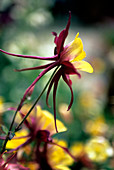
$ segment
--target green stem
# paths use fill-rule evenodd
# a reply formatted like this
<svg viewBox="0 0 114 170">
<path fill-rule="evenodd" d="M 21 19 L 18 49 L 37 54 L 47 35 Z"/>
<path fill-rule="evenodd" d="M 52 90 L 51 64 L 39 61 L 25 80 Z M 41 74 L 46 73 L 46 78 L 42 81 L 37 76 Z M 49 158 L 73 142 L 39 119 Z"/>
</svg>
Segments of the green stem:
<svg viewBox="0 0 114 170">
<path fill-rule="evenodd" d="M 23 119 L 15 129 L 15 133 L 16 132 L 20 129 L 20 127 L 29 115 L 39 100 L 45 91 L 49 84 L 56 72 L 59 67 L 59 65 L 54 71 L 47 83 L 42 91 L 32 106 L 28 112 Z"/>
<path fill-rule="evenodd" d="M 15 120 L 16 115 L 18 111 L 19 107 L 18 107 L 15 112 L 13 118 L 13 119 L 9 128 L 9 130 L 7 134 L 6 138 L 3 145 L 1 152 L 2 153 L 5 151 L 6 145 L 9 139 L 9 137 L 11 133 L 12 128 Z"/>
<path fill-rule="evenodd" d="M 39 96 L 36 100 L 35 102 L 28 112 L 23 119 L 15 129 L 14 133 L 15 132 L 17 132 L 20 128 L 20 127 L 29 115 L 39 100 L 45 91 L 49 84 L 56 72 L 59 67 L 59 65 L 54 71 L 51 76 L 49 80 L 42 91 Z M 7 134 L 6 138 L 3 145 L 1 153 L 3 153 L 5 151 L 6 145 L 9 139 L 11 140 L 10 137 L 11 132 L 15 119 L 16 115 L 19 110 L 20 104 L 19 105 L 16 110 L 14 114 L 13 119 L 9 128 L 9 130 Z"/>
</svg>

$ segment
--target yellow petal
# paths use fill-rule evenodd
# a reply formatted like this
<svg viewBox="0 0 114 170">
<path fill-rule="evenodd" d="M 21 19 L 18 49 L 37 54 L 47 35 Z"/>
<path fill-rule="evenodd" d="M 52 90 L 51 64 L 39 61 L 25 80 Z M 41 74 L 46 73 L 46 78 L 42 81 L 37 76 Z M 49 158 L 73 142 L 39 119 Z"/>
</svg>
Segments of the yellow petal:
<svg viewBox="0 0 114 170">
<path fill-rule="evenodd" d="M 70 61 L 72 62 L 76 61 L 80 61 L 84 59 L 86 56 L 86 55 L 85 51 L 83 51 L 79 54 L 81 55 L 79 55 L 72 60 Z"/>
<path fill-rule="evenodd" d="M 65 47 L 63 52 L 62 53 L 61 59 L 62 57 L 65 61 L 65 59 L 71 61 L 79 61 L 83 59 L 84 57 L 85 59 L 86 54 L 84 50 L 83 49 L 83 44 L 81 38 L 78 38 L 79 34 L 78 32 L 74 40 L 75 41 L 73 41 L 70 43 Z"/>
<path fill-rule="evenodd" d="M 47 151 L 48 153 L 47 155 L 48 161 L 52 168 L 52 169 L 56 170 L 54 169 L 59 170 L 70 170 L 66 167 L 68 167 L 70 164 L 71 166 L 74 161 L 69 154 L 64 151 L 61 147 L 55 145 L 51 146 L 53 145 L 48 145 Z M 59 140 L 54 140 L 54 142 L 63 147 L 66 147 L 67 149 L 67 143 L 65 141 L 61 140 L 57 141 Z"/>
<path fill-rule="evenodd" d="M 93 72 L 93 68 L 92 67 L 88 62 L 84 61 L 77 61 L 73 63 L 73 64 L 75 68 L 80 70 L 83 71 L 91 73 Z"/>
<path fill-rule="evenodd" d="M 16 137 L 18 137 L 27 136 L 28 134 L 27 130 L 23 129 L 24 130 L 21 130 L 17 132 L 16 131 L 15 137 L 11 140 L 8 141 L 6 147 L 6 149 L 13 149 L 19 146 L 25 142 L 28 138 L 24 138 L 16 139 Z"/>
<path fill-rule="evenodd" d="M 71 169 L 63 165 L 57 165 L 55 166 L 56 170 L 69 170 Z"/>
<path fill-rule="evenodd" d="M 78 32 L 74 40 L 71 44 L 68 49 L 70 54 L 74 60 L 75 58 L 76 61 L 80 60 L 78 59 L 78 55 L 79 57 L 80 55 L 82 56 L 85 57 L 85 55 L 82 55 L 81 54 L 83 53 L 83 44 L 81 38 L 78 38 L 79 34 Z M 83 59 L 82 57 L 81 60 Z"/>
<path fill-rule="evenodd" d="M 48 129 L 46 130 L 50 131 L 50 133 L 51 135 L 55 133 L 56 133 L 54 119 L 53 115 L 49 112 L 45 110 L 42 110 L 42 118 L 44 119 L 41 119 L 45 121 L 43 128 L 42 126 L 42 129 Z M 67 130 L 67 129 L 61 121 L 57 120 L 56 120 L 58 132 L 62 132 Z"/>
</svg>

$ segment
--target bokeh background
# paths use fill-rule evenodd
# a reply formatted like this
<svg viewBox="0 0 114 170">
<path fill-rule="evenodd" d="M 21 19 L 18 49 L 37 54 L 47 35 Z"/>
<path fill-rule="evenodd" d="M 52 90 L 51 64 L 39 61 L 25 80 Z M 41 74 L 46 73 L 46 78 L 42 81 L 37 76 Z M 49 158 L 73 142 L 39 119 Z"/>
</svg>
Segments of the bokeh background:
<svg viewBox="0 0 114 170">
<path fill-rule="evenodd" d="M 79 32 L 84 45 L 84 49 L 87 55 L 86 60 L 90 62 L 94 69 L 94 74 L 82 73 L 82 79 L 75 76 L 72 76 L 74 94 L 74 101 L 72 109 L 67 113 L 67 108 L 70 98 L 70 91 L 61 79 L 57 93 L 57 118 L 63 121 L 68 128 L 68 132 L 57 135 L 58 138 L 63 138 L 67 141 L 69 146 L 73 145 L 75 143 L 86 145 L 94 138 L 100 136 L 109 143 L 110 147 L 114 148 L 114 72 L 114 12 L 112 2 L 111 0 L 107 1 L 89 0 L 84 1 L 70 0 L 37 0 L 33 1 L 29 0 L 0 0 L 0 48 L 13 53 L 22 54 L 26 54 L 44 56 L 52 56 L 54 51 L 54 38 L 50 32 L 54 31 L 58 33 L 66 26 L 69 9 L 72 13 L 71 25 L 68 37 L 65 43 L 72 41 L 77 33 Z M 8 127 L 8 122 L 10 122 L 12 113 L 5 112 L 9 106 L 17 106 L 26 89 L 38 75 L 40 71 L 15 72 L 14 69 L 37 66 L 46 62 L 17 58 L 0 53 L 0 122 L 5 123 Z M 92 160 L 98 167 L 106 169 L 113 169 L 114 165 L 114 159 L 112 155 L 107 153 L 105 160 L 102 154 L 102 159 Z M 43 77 L 36 86 L 30 101 L 32 103 L 39 94 L 51 75 L 51 71 Z M 43 109 L 46 109 L 53 113 L 53 108 L 49 109 L 45 103 L 45 93 L 39 103 Z M 82 163 L 79 163 L 73 166 L 78 169 L 82 169 L 86 166 Z M 52 96 L 50 96 L 50 104 L 52 107 Z"/>
</svg>

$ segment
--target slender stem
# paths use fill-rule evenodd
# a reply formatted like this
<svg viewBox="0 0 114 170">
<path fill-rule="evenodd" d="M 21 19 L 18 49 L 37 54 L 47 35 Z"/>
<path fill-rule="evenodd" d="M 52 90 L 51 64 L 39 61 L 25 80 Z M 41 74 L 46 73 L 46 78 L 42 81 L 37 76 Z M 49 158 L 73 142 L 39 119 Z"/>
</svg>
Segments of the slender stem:
<svg viewBox="0 0 114 170">
<path fill-rule="evenodd" d="M 10 132 L 9 130 L 5 140 L 2 148 L 1 153 L 2 154 L 5 150 L 6 145 L 9 139 Z"/>
<path fill-rule="evenodd" d="M 56 68 L 52 74 L 50 78 L 44 88 L 40 94 L 31 108 L 23 119 L 15 129 L 14 133 L 15 132 L 17 132 L 20 128 L 20 127 L 29 115 L 39 100 L 43 94 L 49 84 L 56 72 L 59 67 L 60 66 L 56 67 Z M 11 133 L 12 128 L 15 120 L 16 115 L 19 110 L 20 107 L 20 103 L 16 110 L 14 114 L 13 119 L 9 128 L 9 130 L 3 145 L 1 153 L 3 153 L 5 151 L 6 145 L 9 139 L 9 137 Z"/>
<path fill-rule="evenodd" d="M 15 129 L 15 133 L 16 132 L 20 129 L 20 127 L 29 115 L 39 100 L 45 91 L 49 84 L 56 72 L 59 67 L 59 65 L 54 71 L 47 83 L 42 91 L 32 106 L 28 112 L 23 119 Z"/>
<path fill-rule="evenodd" d="M 14 123 L 16 115 L 18 111 L 19 107 L 18 106 L 14 114 L 11 124 L 9 128 L 9 130 L 7 134 L 6 138 L 3 145 L 1 153 L 3 153 L 5 151 L 6 145 L 9 139 L 10 134 Z"/>
</svg>

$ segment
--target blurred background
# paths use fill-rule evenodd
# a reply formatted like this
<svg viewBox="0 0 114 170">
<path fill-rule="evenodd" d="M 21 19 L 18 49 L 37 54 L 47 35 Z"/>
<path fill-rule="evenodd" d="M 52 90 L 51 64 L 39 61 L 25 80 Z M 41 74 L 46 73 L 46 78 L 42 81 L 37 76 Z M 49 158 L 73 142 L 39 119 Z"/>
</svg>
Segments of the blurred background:
<svg viewBox="0 0 114 170">
<path fill-rule="evenodd" d="M 12 53 L 45 56 L 52 56 L 54 52 L 54 38 L 51 33 L 53 30 L 59 34 L 61 30 L 65 28 L 68 18 L 68 10 L 72 12 L 71 24 L 68 37 L 65 43 L 67 44 L 74 39 L 75 35 L 79 32 L 84 45 L 84 49 L 87 55 L 86 60 L 90 62 L 94 69 L 94 74 L 81 73 L 82 77 L 80 80 L 77 76 L 72 76 L 74 95 L 74 101 L 72 109 L 67 113 L 67 108 L 70 98 L 70 91 L 62 80 L 60 81 L 57 96 L 57 118 L 63 121 L 68 128 L 68 132 L 57 135 L 58 138 L 63 138 L 67 141 L 69 146 L 75 145 L 77 143 L 86 146 L 93 138 L 102 137 L 103 141 L 108 142 L 109 146 L 113 149 L 114 145 L 114 74 L 114 16 L 113 1 L 109 0 L 109 1 L 88 0 L 84 1 L 70 0 L 37 0 L 33 1 L 29 0 L 0 0 L 0 48 Z M 6 112 L 2 114 L 9 106 L 17 106 L 26 89 L 38 75 L 40 71 L 15 72 L 14 69 L 37 66 L 46 62 L 17 58 L 0 53 L 0 122 L 8 124 L 11 118 L 11 113 Z M 104 158 L 102 154 L 102 159 L 95 160 L 95 158 L 90 156 L 90 158 L 98 167 L 106 169 L 114 167 L 114 159 L 111 153 L 107 153 Z M 51 72 L 43 77 L 36 86 L 35 88 L 30 102 L 32 103 L 39 94 L 46 83 L 51 74 Z M 43 95 L 39 103 L 43 109 L 46 109 L 53 113 L 53 108 L 49 109 L 45 103 L 45 95 Z M 70 168 L 74 168 L 82 169 L 86 166 L 82 161 Z M 50 104 L 52 107 L 52 98 L 50 95 Z M 88 155 L 91 154 L 91 150 L 88 150 Z"/>
</svg>

